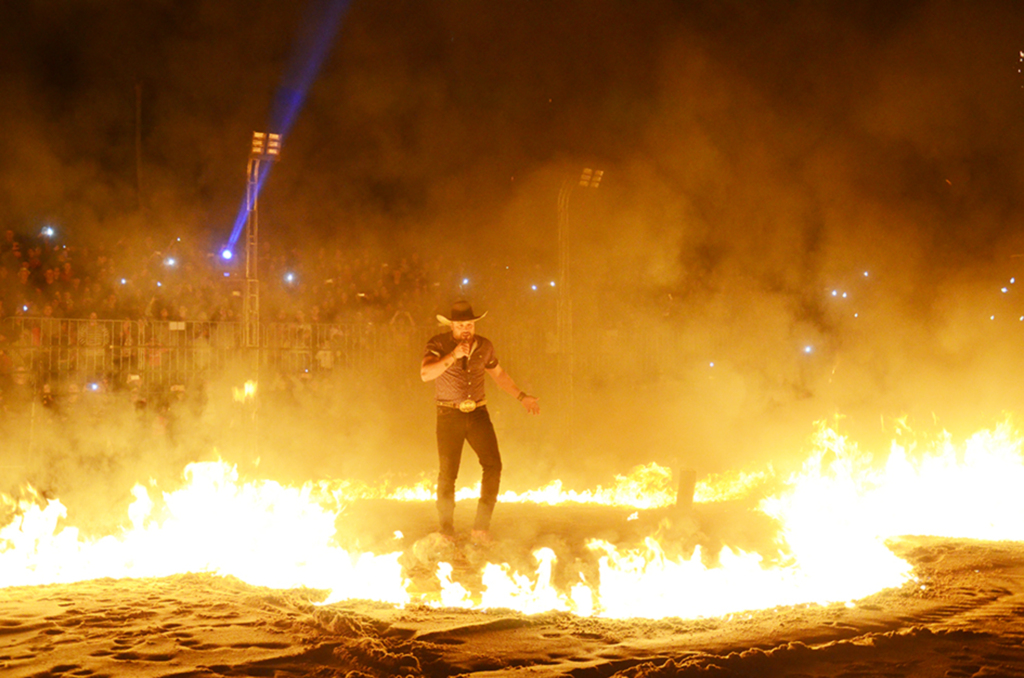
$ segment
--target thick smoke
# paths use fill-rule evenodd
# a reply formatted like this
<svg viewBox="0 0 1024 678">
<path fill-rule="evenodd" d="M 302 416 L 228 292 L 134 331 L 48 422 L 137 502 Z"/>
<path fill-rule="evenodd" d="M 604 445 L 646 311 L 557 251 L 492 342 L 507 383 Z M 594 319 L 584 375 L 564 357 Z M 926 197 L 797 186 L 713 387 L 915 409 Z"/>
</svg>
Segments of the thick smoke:
<svg viewBox="0 0 1024 678">
<path fill-rule="evenodd" d="M 508 401 L 495 412 L 510 485 L 530 486 L 558 478 L 591 485 L 650 460 L 710 472 L 798 460 L 814 420 L 830 420 L 860 440 L 885 447 L 894 420 L 966 434 L 1014 409 L 1022 394 L 1016 376 L 1023 304 L 1015 301 L 1019 256 L 1020 104 L 1015 5 L 861 4 L 637 3 L 601 0 L 544 4 L 354 3 L 260 201 L 264 243 L 281 251 L 352 250 L 385 259 L 415 253 L 442 260 L 443 284 L 413 314 L 424 324 L 461 293 L 490 314 L 478 331 L 495 339 L 513 377 L 542 396 L 542 418 L 533 421 Z M 262 126 L 287 62 L 300 13 L 273 2 L 7 4 L 2 91 L 9 122 L 0 177 L 4 225 L 25 233 L 54 218 L 82 238 L 125 239 L 144 232 L 161 241 L 181 231 L 216 248 L 226 239 L 243 193 L 248 135 Z M 239 375 L 210 385 L 204 407 L 177 407 L 181 433 L 171 449 L 150 453 L 122 439 L 132 427 L 113 416 L 100 433 L 74 421 L 48 439 L 51 451 L 22 464 L 41 484 L 64 485 L 94 469 L 96 479 L 170 473 L 183 460 L 220 453 L 280 479 L 390 473 L 402 478 L 435 472 L 429 386 L 417 382 L 421 346 L 409 346 L 408 374 L 344 376 L 261 405 L 258 454 L 238 441 L 246 429 L 226 395 Z M 566 400 L 556 357 L 557 291 L 534 297 L 528 285 L 558 280 L 558 194 L 585 166 L 606 172 L 599 189 L 573 188 L 568 200 L 569 274 L 576 343 L 572 446 L 565 445 Z"/>
</svg>

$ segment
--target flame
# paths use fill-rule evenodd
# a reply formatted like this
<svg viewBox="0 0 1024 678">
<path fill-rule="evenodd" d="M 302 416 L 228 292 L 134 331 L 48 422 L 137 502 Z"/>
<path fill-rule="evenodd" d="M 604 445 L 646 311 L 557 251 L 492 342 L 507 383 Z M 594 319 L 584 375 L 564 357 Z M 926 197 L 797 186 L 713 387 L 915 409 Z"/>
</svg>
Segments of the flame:
<svg viewBox="0 0 1024 678">
<path fill-rule="evenodd" d="M 185 468 L 186 487 L 162 494 L 159 510 L 144 486 L 136 485 L 128 512 L 131 529 L 93 541 L 83 539 L 76 528 L 57 525 L 68 513 L 60 501 L 5 500 L 16 512 L 15 520 L 0 529 L 0 581 L 6 586 L 64 583 L 103 577 L 157 577 L 184 572 L 213 572 L 237 577 L 252 584 L 280 588 L 307 587 L 331 590 L 334 600 L 349 597 L 371 598 L 399 604 L 407 603 L 397 554 L 350 553 L 331 544 L 337 512 L 330 510 L 331 498 L 314 495 L 314 486 L 286 487 L 271 481 L 239 482 L 236 469 L 222 462 L 192 463 Z"/>
<path fill-rule="evenodd" d="M 804 603 L 851 603 L 875 592 L 914 581 L 912 569 L 886 546 L 886 540 L 909 534 L 990 539 L 1023 539 L 1024 527 L 1015 519 L 1024 513 L 1022 440 L 1008 421 L 956 445 L 946 433 L 930 444 L 896 441 L 882 464 L 830 428 L 819 426 L 814 449 L 801 468 L 780 482 L 772 469 L 713 477 L 698 485 L 698 497 L 721 500 L 764 489 L 773 478 L 782 490 L 761 500 L 758 509 L 778 524 L 773 553 L 754 553 L 727 546 L 715 555 L 652 535 L 631 549 L 595 539 L 588 544 L 593 567 L 562 566 L 581 570 L 574 580 L 560 569 L 556 553 L 547 547 L 535 551 L 536 569 L 523 574 L 507 563 L 488 563 L 471 575 L 447 562 L 437 565 L 437 590 L 416 593 L 401 562 L 402 552 L 378 553 L 345 550 L 335 542 L 335 526 L 349 502 L 368 496 L 431 501 L 434 489 L 424 482 L 409 488 L 368 487 L 347 481 L 290 487 L 268 480 L 240 480 L 237 469 L 219 461 L 187 465 L 182 488 L 160 492 L 154 482 L 134 486 L 125 526 L 115 534 L 89 540 L 68 523 L 67 509 L 57 500 L 45 500 L 30 489 L 22 500 L 0 495 L 0 515 L 14 517 L 0 528 L 0 586 L 12 586 L 77 581 L 100 577 L 157 577 L 183 572 L 212 572 L 275 588 L 303 587 L 325 591 L 324 604 L 354 598 L 378 600 L 401 606 L 413 604 L 474 609 L 507 607 L 529 614 L 554 610 L 607 617 L 700 617 Z M 675 500 L 670 471 L 653 463 L 616 478 L 612 487 L 580 492 L 566 490 L 558 480 L 538 490 L 502 495 L 501 502 L 592 503 L 646 509 L 668 506 Z"/>
<path fill-rule="evenodd" d="M 236 402 L 245 403 L 251 402 L 255 399 L 257 388 L 257 383 L 251 380 L 247 380 L 242 389 L 236 388 L 232 388 L 233 398 Z"/>
<path fill-rule="evenodd" d="M 672 470 L 654 463 L 634 467 L 627 475 L 616 475 L 614 485 L 607 488 L 600 486 L 593 490 L 581 490 L 565 489 L 562 480 L 555 480 L 540 488 L 521 492 L 507 490 L 499 495 L 498 501 L 502 503 L 534 503 L 547 505 L 570 504 L 590 504 L 648 509 L 658 508 L 674 504 L 676 500 L 676 492 L 672 484 Z M 353 501 L 363 499 L 385 499 L 399 501 L 433 501 L 435 494 L 434 482 L 425 478 L 413 485 L 392 489 L 384 485 L 375 487 L 346 481 L 341 482 L 331 490 L 340 501 Z M 456 501 L 479 498 L 480 488 L 478 484 L 457 488 Z M 719 499 L 727 497 L 726 491 L 704 490 L 707 496 L 717 495 Z"/>
<path fill-rule="evenodd" d="M 646 465 L 637 465 L 625 475 L 616 475 L 614 484 L 607 488 L 600 486 L 592 490 L 565 489 L 563 482 L 557 479 L 540 488 L 518 492 L 507 490 L 499 495 L 499 503 L 534 503 L 546 505 L 573 504 L 589 504 L 647 509 L 661 508 L 675 504 L 677 496 L 672 469 L 652 462 Z M 697 483 L 693 499 L 701 504 L 739 499 L 769 481 L 775 473 L 769 470 L 741 471 L 712 475 Z M 387 485 L 371 486 L 343 480 L 331 490 L 339 500 L 383 499 L 399 501 L 433 501 L 435 486 L 432 480 L 424 478 L 413 485 L 391 489 Z M 477 484 L 456 489 L 456 501 L 471 500 L 479 496 L 481 485 Z"/>
<path fill-rule="evenodd" d="M 741 499 L 765 484 L 775 476 L 773 470 L 769 465 L 769 469 L 752 471 L 748 470 L 742 470 L 712 475 L 696 484 L 693 500 L 699 503 L 709 503 Z"/>
<path fill-rule="evenodd" d="M 800 528 L 800 521 L 828 522 L 841 530 L 853 531 L 868 537 L 884 538 L 905 535 L 922 535 L 999 540 L 1024 540 L 1024 527 L 1018 519 L 1024 512 L 1024 496 L 1018 491 L 1024 481 L 1024 461 L 1021 438 L 1007 419 L 991 430 L 978 431 L 958 448 L 946 432 L 920 450 L 916 442 L 904 444 L 894 440 L 884 466 L 876 469 L 872 457 L 829 428 L 819 427 L 816 449 L 789 483 L 795 490 L 785 495 L 768 499 L 762 504 L 766 513 L 783 518 L 791 531 Z"/>
</svg>

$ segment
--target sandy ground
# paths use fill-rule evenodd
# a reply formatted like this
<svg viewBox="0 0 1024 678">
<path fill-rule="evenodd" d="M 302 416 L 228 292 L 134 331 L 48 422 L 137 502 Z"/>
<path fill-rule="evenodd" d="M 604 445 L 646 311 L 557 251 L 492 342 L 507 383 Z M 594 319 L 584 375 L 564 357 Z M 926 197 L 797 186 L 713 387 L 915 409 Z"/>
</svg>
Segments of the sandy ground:
<svg viewBox="0 0 1024 678">
<path fill-rule="evenodd" d="M 1024 676 L 1024 544 L 915 537 L 891 542 L 891 549 L 915 566 L 916 582 L 872 596 L 853 605 L 802 606 L 703 619 L 609 620 L 554 613 L 529 616 L 505 610 L 467 611 L 414 606 L 402 609 L 361 600 L 319 606 L 327 592 L 310 590 L 270 590 L 212 574 L 184 574 L 158 579 L 88 581 L 74 584 L 0 589 L 0 676 L 90 676 L 573 676 L 580 678 L 619 676 Z M 621 510 L 500 506 L 490 553 L 514 558 L 538 545 L 552 545 L 564 553 L 587 534 L 626 543 L 645 528 L 644 520 L 625 522 Z M 339 540 L 357 539 L 365 545 L 392 539 L 395 524 L 405 527 L 406 561 L 411 573 L 424 566 L 422 552 L 432 519 L 432 506 L 370 501 L 350 512 L 339 525 Z M 700 539 L 757 542 L 765 526 L 737 507 L 697 507 Z"/>
</svg>

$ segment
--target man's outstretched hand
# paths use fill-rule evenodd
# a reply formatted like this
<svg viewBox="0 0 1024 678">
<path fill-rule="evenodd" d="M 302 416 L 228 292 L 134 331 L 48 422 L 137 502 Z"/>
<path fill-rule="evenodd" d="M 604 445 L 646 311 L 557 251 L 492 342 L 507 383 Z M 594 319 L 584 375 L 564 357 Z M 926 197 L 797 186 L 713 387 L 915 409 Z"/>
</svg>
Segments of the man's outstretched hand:
<svg viewBox="0 0 1024 678">
<path fill-rule="evenodd" d="M 540 411 L 538 398 L 530 395 L 526 395 L 521 402 L 528 412 L 535 415 L 540 413 Z"/>
</svg>

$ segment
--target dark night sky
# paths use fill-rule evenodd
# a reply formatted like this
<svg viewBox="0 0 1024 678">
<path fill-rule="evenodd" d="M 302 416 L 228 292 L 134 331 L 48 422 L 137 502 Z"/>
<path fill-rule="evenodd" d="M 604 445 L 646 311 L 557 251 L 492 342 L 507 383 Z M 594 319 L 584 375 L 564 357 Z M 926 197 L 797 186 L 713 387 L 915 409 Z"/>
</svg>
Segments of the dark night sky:
<svg viewBox="0 0 1024 678">
<path fill-rule="evenodd" d="M 626 200 L 641 203 L 652 180 L 689 202 L 714 231 L 752 219 L 772 218 L 762 193 L 785 194 L 819 212 L 837 191 L 887 209 L 928 211 L 928 245 L 983 254 L 1006 229 L 1015 208 L 1022 89 L 1015 32 L 1024 10 L 1013 3 L 870 3 L 621 2 L 599 1 L 540 3 L 353 2 L 287 142 L 286 156 L 268 187 L 267 209 L 285 231 L 309 235 L 340 230 L 422 235 L 461 235 L 454 222 L 509 227 L 533 237 L 529 225 L 503 223 L 516 201 L 550 204 L 561 166 L 593 161 L 608 166 Z M 300 46 L 302 2 L 96 2 L 4 2 L 3 82 L 7 127 L 3 184 L 6 225 L 27 229 L 49 217 L 75 228 L 114 229 L 135 208 L 135 85 L 142 86 L 143 198 L 153 227 L 187 224 L 210 233 L 227 227 L 244 187 L 244 162 L 250 130 L 266 128 L 272 100 Z M 530 221 L 552 217 L 530 213 Z"/>
<path fill-rule="evenodd" d="M 275 246 L 368 245 L 398 252 L 445 253 L 456 268 L 511 262 L 553 269 L 557 195 L 563 179 L 587 165 L 607 171 L 599 194 L 575 205 L 580 332 L 642 328 L 678 339 L 684 355 L 665 358 L 678 379 L 650 397 L 673 406 L 650 416 L 649 429 L 704 428 L 707 439 L 748 412 L 767 421 L 810 417 L 834 410 L 890 415 L 964 412 L 965 383 L 987 385 L 970 406 L 991 417 L 1024 395 L 1015 383 L 1024 306 L 999 293 L 1020 260 L 1021 139 L 1024 4 L 1011 2 L 799 2 L 582 0 L 545 2 L 364 2 L 352 2 L 265 190 L 260 219 Z M 33 232 L 44 219 L 80 234 L 122 234 L 138 227 L 163 235 L 186 231 L 215 247 L 226 239 L 243 194 L 249 135 L 266 126 L 272 102 L 298 49 L 305 3 L 268 0 L 7 0 L 0 5 L 0 96 L 5 131 L 0 138 L 0 217 L 6 227 Z M 142 212 L 135 186 L 135 86 L 142 100 Z M 629 366 L 612 364 L 595 384 L 621 385 Z M 819 356 L 810 368 L 799 350 L 811 343 Z M 831 290 L 849 291 L 851 304 L 837 307 Z M 713 394 L 702 369 L 716 360 Z"/>
</svg>

